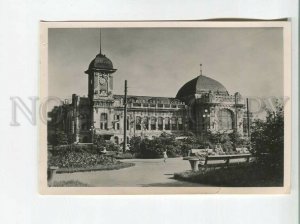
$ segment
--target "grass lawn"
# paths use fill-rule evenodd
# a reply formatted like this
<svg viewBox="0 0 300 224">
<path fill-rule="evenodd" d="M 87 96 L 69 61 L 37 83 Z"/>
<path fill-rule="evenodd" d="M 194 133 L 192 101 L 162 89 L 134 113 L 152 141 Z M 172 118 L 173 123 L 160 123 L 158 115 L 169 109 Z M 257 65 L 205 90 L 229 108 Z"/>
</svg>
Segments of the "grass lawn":
<svg viewBox="0 0 300 224">
<path fill-rule="evenodd" d="M 132 163 L 129 163 L 117 162 L 119 163 L 111 164 L 97 165 L 90 167 L 80 167 L 76 168 L 72 167 L 68 168 L 59 168 L 57 171 L 57 173 L 65 173 L 82 172 L 96 171 L 105 170 L 116 170 L 133 166 L 136 164 Z"/>
<path fill-rule="evenodd" d="M 82 183 L 78 181 L 70 180 L 72 181 L 58 181 L 58 182 L 56 181 L 54 182 L 52 187 L 89 187 L 89 185 L 87 184 Z"/>
<path fill-rule="evenodd" d="M 196 172 L 192 171 L 188 171 L 180 173 L 175 173 L 174 176 L 175 179 L 199 183 L 207 185 L 229 187 L 278 187 L 283 186 L 283 173 L 275 169 L 267 169 L 264 167 L 254 163 L 252 164 L 246 164 L 234 166 L 214 168 L 204 168 Z"/>
</svg>

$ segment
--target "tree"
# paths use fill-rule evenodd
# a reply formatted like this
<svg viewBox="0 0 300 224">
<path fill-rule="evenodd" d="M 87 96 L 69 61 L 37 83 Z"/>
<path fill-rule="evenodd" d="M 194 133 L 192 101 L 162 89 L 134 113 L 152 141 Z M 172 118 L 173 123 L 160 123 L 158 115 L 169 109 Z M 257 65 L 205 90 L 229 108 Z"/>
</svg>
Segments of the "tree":
<svg viewBox="0 0 300 224">
<path fill-rule="evenodd" d="M 272 169 L 277 168 L 282 172 L 283 172 L 284 143 L 284 111 L 282 105 L 276 105 L 276 111 L 267 111 L 267 116 L 265 121 L 261 120 L 257 120 L 252 124 L 251 141 L 252 146 L 260 162 Z"/>
<path fill-rule="evenodd" d="M 130 150 L 132 153 L 139 154 L 140 152 L 140 147 L 142 140 L 143 139 L 139 136 L 137 137 L 135 136 L 131 138 L 129 144 L 130 142 Z"/>
<path fill-rule="evenodd" d="M 67 145 L 68 143 L 68 138 L 65 132 L 61 130 L 56 130 L 56 131 L 54 135 L 53 141 L 54 145 Z"/>
</svg>

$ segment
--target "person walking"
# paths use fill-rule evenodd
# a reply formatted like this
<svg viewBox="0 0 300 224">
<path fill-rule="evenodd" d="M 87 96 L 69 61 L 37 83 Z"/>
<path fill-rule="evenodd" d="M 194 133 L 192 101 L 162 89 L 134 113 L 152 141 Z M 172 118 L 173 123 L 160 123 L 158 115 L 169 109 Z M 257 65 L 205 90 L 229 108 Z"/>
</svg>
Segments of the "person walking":
<svg viewBox="0 0 300 224">
<path fill-rule="evenodd" d="M 167 154 L 167 150 L 166 149 L 163 153 L 164 161 L 165 163 L 168 157 Z"/>
</svg>

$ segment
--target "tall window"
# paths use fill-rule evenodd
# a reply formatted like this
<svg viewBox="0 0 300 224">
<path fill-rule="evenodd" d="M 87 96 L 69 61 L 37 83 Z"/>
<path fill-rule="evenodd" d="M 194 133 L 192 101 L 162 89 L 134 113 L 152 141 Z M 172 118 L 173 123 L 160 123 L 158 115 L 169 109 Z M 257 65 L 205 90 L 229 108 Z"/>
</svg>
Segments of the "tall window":
<svg viewBox="0 0 300 224">
<path fill-rule="evenodd" d="M 149 121 L 148 117 L 144 117 L 143 120 L 143 128 L 144 130 L 148 130 L 149 122 Z"/>
<path fill-rule="evenodd" d="M 178 128 L 179 130 L 183 130 L 183 124 L 182 119 L 180 116 L 178 119 Z"/>
<path fill-rule="evenodd" d="M 171 120 L 172 130 L 176 130 L 177 128 L 177 118 L 176 117 L 172 117 Z"/>
<path fill-rule="evenodd" d="M 165 130 L 170 130 L 170 118 L 166 117 L 165 120 Z"/>
<path fill-rule="evenodd" d="M 141 130 L 141 117 L 137 116 L 136 119 L 136 130 Z"/>
<path fill-rule="evenodd" d="M 151 130 L 156 130 L 156 118 L 155 117 L 151 117 Z"/>
<path fill-rule="evenodd" d="M 130 121 L 129 123 L 129 121 L 130 117 L 128 115 L 126 122 L 126 129 L 129 130 Z"/>
<path fill-rule="evenodd" d="M 115 144 L 119 144 L 119 139 L 116 135 L 114 138 Z"/>
<path fill-rule="evenodd" d="M 101 113 L 100 118 L 100 129 L 103 130 L 107 130 L 108 129 L 108 125 L 107 118 L 108 118 L 107 113 Z"/>
<path fill-rule="evenodd" d="M 163 118 L 162 117 L 158 117 L 158 130 L 163 130 Z"/>
<path fill-rule="evenodd" d="M 219 130 L 232 130 L 233 128 L 233 114 L 230 110 L 226 109 L 221 109 L 218 113 L 218 118 L 219 124 L 218 122 L 219 128 Z"/>
</svg>

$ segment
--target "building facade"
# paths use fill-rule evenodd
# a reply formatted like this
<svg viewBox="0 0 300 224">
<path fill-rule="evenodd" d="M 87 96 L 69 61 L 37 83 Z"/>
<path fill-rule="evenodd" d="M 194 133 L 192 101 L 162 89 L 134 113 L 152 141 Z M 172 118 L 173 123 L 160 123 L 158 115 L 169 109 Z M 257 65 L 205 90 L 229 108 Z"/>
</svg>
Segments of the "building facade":
<svg viewBox="0 0 300 224">
<path fill-rule="evenodd" d="M 72 95 L 72 102 L 64 102 L 63 105 L 55 107 L 49 114 L 50 119 L 49 123 L 52 127 L 61 129 L 68 135 L 72 142 L 77 142 L 88 143 L 97 135 L 103 136 L 106 140 L 110 140 L 118 144 L 124 142 L 124 130 L 126 127 L 127 133 L 126 137 L 127 142 L 133 136 L 149 137 L 158 136 L 163 132 L 175 134 L 178 136 L 183 136 L 190 132 L 192 132 L 203 139 L 208 132 L 231 132 L 235 131 L 243 136 L 247 135 L 246 114 L 246 109 L 243 97 L 238 92 L 231 96 L 224 86 L 217 81 L 201 74 L 192 80 L 183 85 L 174 98 L 170 97 L 135 96 L 131 95 L 127 96 L 127 118 L 124 124 L 124 95 L 118 95 L 114 94 L 114 73 L 117 72 L 110 59 L 100 52 L 90 63 L 88 68 L 85 72 L 87 75 L 88 97 L 81 97 L 75 94 Z"/>
</svg>

